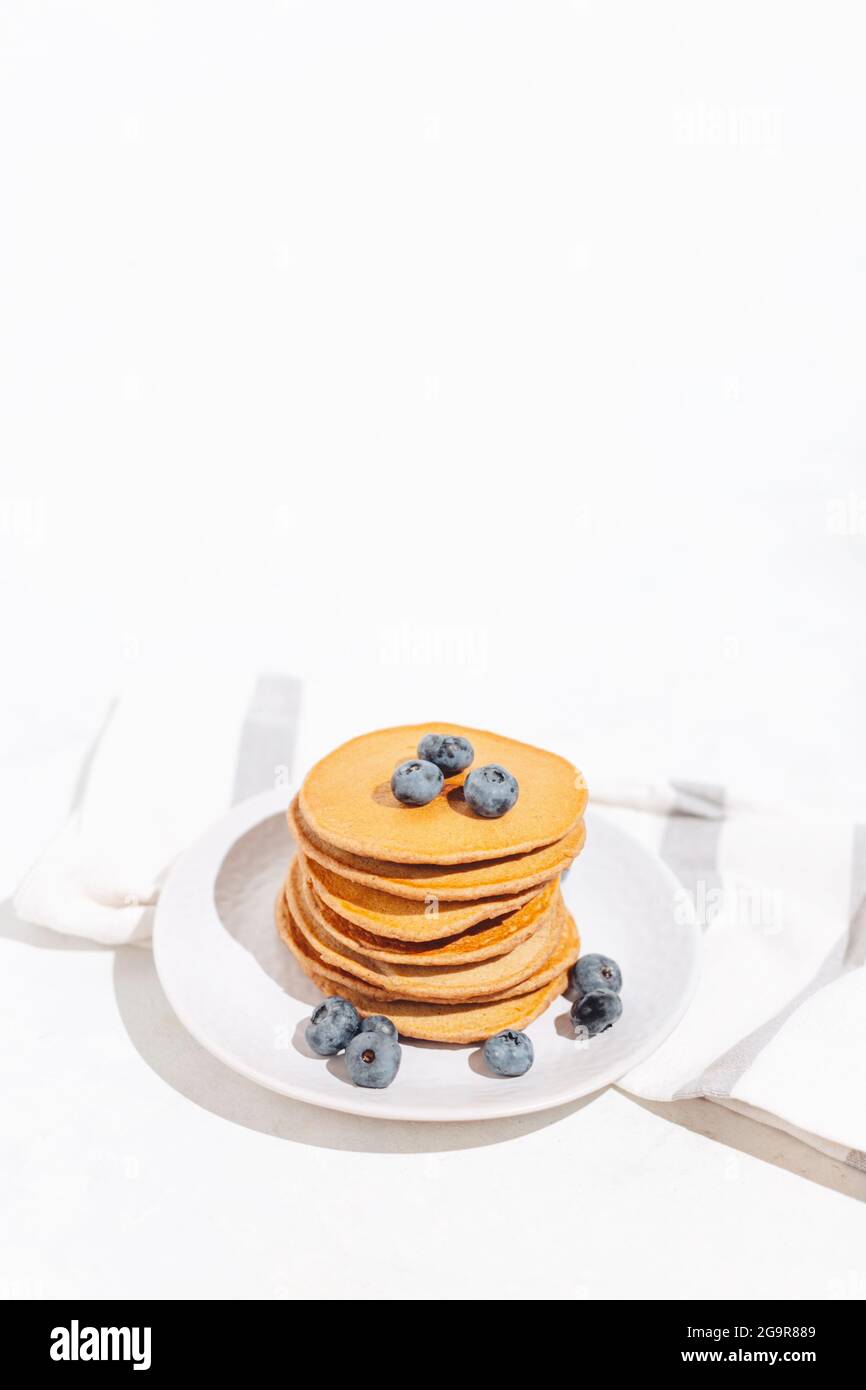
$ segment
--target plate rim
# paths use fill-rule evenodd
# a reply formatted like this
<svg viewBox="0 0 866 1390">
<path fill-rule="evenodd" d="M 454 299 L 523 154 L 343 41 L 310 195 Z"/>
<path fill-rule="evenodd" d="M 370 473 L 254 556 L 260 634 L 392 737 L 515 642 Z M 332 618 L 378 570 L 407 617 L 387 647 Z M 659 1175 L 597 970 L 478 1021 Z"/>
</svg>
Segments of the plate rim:
<svg viewBox="0 0 866 1390">
<path fill-rule="evenodd" d="M 377 1112 L 368 1097 L 380 1094 L 363 1091 L 356 1097 L 347 1086 L 345 1096 L 335 1093 L 333 1097 L 295 1082 L 283 1084 L 230 1054 L 198 1021 L 190 1018 L 172 989 L 163 941 L 168 905 L 185 880 L 190 865 L 209 850 L 215 872 L 234 843 L 261 822 L 287 809 L 296 787 L 291 783 L 245 798 L 209 824 L 173 864 L 160 893 L 154 916 L 152 943 L 155 968 L 163 992 L 178 1020 L 198 1044 L 232 1071 L 272 1092 L 320 1108 L 385 1121 L 424 1123 L 476 1123 L 542 1112 L 575 1102 L 613 1085 L 648 1059 L 677 1027 L 693 1000 L 700 976 L 703 943 L 693 906 L 688 898 L 682 898 L 685 920 L 678 925 L 689 928 L 695 946 L 691 969 L 677 1009 L 632 1055 L 625 1069 L 618 1061 L 593 1079 L 591 1088 L 566 1086 L 543 1096 L 522 1100 L 517 1096 L 474 1115 L 445 1106 L 424 1107 L 394 1105 L 391 1095 L 388 1113 Z M 585 813 L 604 822 L 652 860 L 676 892 L 683 887 L 670 867 L 641 841 L 591 804 Z"/>
</svg>

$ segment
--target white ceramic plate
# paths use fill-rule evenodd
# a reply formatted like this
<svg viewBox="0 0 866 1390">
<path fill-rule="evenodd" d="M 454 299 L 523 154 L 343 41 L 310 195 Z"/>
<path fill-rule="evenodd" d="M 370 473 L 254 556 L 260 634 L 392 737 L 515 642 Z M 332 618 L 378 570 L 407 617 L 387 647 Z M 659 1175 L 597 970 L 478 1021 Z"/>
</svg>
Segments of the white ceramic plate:
<svg viewBox="0 0 866 1390">
<path fill-rule="evenodd" d="M 342 1111 L 414 1121 L 463 1121 L 522 1114 L 566 1103 L 616 1081 L 658 1047 L 685 1012 L 697 981 L 699 933 L 691 914 L 686 921 L 676 879 L 661 861 L 597 812 L 587 813 L 587 844 L 563 884 L 563 893 L 578 923 L 585 952 L 600 951 L 617 959 L 623 970 L 623 1016 L 613 1028 L 583 1044 L 574 1042 L 566 998 L 559 999 L 528 1029 L 535 1047 L 535 1066 L 522 1078 L 501 1078 L 487 1073 L 478 1046 L 453 1046 L 405 1041 L 400 1072 L 390 1088 L 380 1091 L 357 1089 L 347 1079 L 342 1056 L 323 1061 L 307 1049 L 303 1030 L 319 995 L 276 933 L 272 908 L 294 846 L 284 816 L 291 793 L 284 787 L 238 804 L 178 860 L 160 897 L 154 932 L 155 960 L 161 983 L 174 1010 L 192 1035 L 227 1066 L 270 1089 L 310 1103 Z"/>
</svg>

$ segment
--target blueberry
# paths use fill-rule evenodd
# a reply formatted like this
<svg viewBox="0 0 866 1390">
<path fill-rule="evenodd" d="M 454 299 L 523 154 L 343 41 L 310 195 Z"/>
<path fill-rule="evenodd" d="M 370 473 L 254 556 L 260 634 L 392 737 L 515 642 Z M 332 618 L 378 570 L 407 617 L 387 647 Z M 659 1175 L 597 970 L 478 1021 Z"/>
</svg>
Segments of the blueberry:
<svg viewBox="0 0 866 1390">
<path fill-rule="evenodd" d="M 400 1065 L 402 1050 L 395 1039 L 382 1032 L 367 1030 L 359 1033 L 351 1039 L 346 1049 L 346 1066 L 351 1081 L 357 1086 L 380 1089 L 389 1086 L 396 1076 Z"/>
<path fill-rule="evenodd" d="M 510 1030 L 505 1030 L 486 1039 L 483 1049 L 483 1055 L 489 1067 L 496 1073 L 503 1076 L 521 1076 L 531 1068 L 534 1058 L 533 1044 L 527 1035 L 521 1032 Z"/>
<path fill-rule="evenodd" d="M 311 1049 L 321 1056 L 332 1056 L 342 1050 L 357 1033 L 360 1026 L 360 1017 L 355 1008 L 345 999 L 339 996 L 332 996 L 316 1007 L 305 1030 L 305 1038 Z"/>
<path fill-rule="evenodd" d="M 441 770 L 445 777 L 450 777 L 465 770 L 474 760 L 474 751 L 470 742 L 462 736 L 450 736 L 431 733 L 424 736 L 419 743 L 417 749 L 418 757 L 430 761 Z"/>
<path fill-rule="evenodd" d="M 391 788 L 394 795 L 402 804 L 413 806 L 423 806 L 432 801 L 441 791 L 444 780 L 442 771 L 431 762 L 419 759 L 412 759 L 399 764 L 393 772 L 391 780 Z"/>
<path fill-rule="evenodd" d="M 622 986 L 622 976 L 620 968 L 615 961 L 601 954 L 590 954 L 579 958 L 572 970 L 572 985 L 580 996 L 597 989 L 606 989 L 618 994 Z"/>
<path fill-rule="evenodd" d="M 491 764 L 475 769 L 469 773 L 463 785 L 464 796 L 471 809 L 479 815 L 486 818 L 498 818 L 511 809 L 517 801 L 519 793 L 518 783 L 511 773 L 499 765 Z"/>
<path fill-rule="evenodd" d="M 381 1015 L 370 1015 L 362 1020 L 360 1027 L 361 1032 L 370 1032 L 382 1034 L 396 1041 L 398 1035 L 397 1028 L 389 1018 Z"/>
<path fill-rule="evenodd" d="M 583 1030 L 589 1037 L 594 1036 L 608 1029 L 618 1020 L 622 1013 L 622 1003 L 620 997 L 612 989 L 600 988 L 586 993 L 571 1006 L 571 1017 L 575 1030 Z"/>
</svg>

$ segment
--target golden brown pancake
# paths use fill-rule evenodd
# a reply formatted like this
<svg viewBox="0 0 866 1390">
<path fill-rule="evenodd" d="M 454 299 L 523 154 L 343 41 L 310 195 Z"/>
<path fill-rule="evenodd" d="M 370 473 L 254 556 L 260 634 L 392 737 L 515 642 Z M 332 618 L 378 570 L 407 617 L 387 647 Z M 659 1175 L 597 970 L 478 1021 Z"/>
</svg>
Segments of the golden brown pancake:
<svg viewBox="0 0 866 1390">
<path fill-rule="evenodd" d="M 567 989 L 568 977 L 566 971 L 517 996 L 501 1000 L 489 999 L 458 1004 L 430 1003 L 414 1000 L 383 1000 L 380 993 L 325 967 L 295 924 L 288 909 L 285 896 L 281 890 L 275 905 L 275 917 L 280 934 L 295 956 L 302 969 L 326 996 L 333 992 L 334 985 L 363 1015 L 386 1012 L 403 1036 L 449 1043 L 468 1043 L 481 1040 L 505 1028 L 524 1028 L 542 1013 L 555 998 Z M 570 957 L 576 951 L 572 943 L 563 954 Z"/>
<path fill-rule="evenodd" d="M 561 933 L 556 949 L 539 970 L 528 980 L 508 991 L 503 992 L 502 998 L 516 997 L 532 988 L 537 988 L 558 977 L 564 971 L 569 971 L 578 958 L 580 951 L 580 938 L 575 921 L 559 894 L 557 906 L 561 924 Z"/>
<path fill-rule="evenodd" d="M 557 997 L 565 992 L 568 982 L 567 974 L 562 974 L 542 987 L 514 999 L 452 1006 L 403 1000 L 389 1002 L 387 1015 L 402 1036 L 444 1043 L 467 1044 L 481 1041 L 505 1029 L 523 1030 L 544 1012 Z M 348 988 L 344 995 L 363 1016 L 383 1012 L 381 1002 L 372 996 Z M 323 993 L 329 993 L 328 980 L 311 971 L 309 976 Z"/>
<path fill-rule="evenodd" d="M 314 980 L 327 996 L 336 992 L 346 997 L 349 989 L 356 990 L 363 985 L 360 980 L 325 964 L 315 952 L 304 935 L 299 931 L 290 914 L 284 891 L 282 888 L 276 899 L 274 913 L 277 929 L 284 942 L 292 951 L 298 963 L 308 976 Z M 371 998 L 378 998 L 380 1005 L 386 1003 L 388 996 L 371 987 L 367 992 Z"/>
<path fill-rule="evenodd" d="M 288 820 L 294 839 L 307 858 L 344 877 L 400 897 L 421 901 L 433 894 L 452 901 L 470 901 L 499 894 L 515 895 L 559 876 L 582 850 L 585 839 L 585 827 L 582 821 L 562 839 L 526 854 L 466 865 L 404 865 L 350 854 L 327 845 L 306 826 L 296 797 L 288 808 Z"/>
<path fill-rule="evenodd" d="M 345 946 L 359 951 L 368 958 L 398 963 L 405 962 L 420 964 L 458 964 L 483 960 L 503 954 L 524 940 L 537 928 L 537 914 L 533 909 L 539 895 L 535 894 L 532 900 L 522 908 L 503 917 L 479 924 L 458 935 L 436 940 L 405 941 L 394 938 L 378 937 L 334 912 L 327 925 L 332 935 Z M 314 875 L 310 880 L 315 900 L 320 900 Z M 558 879 L 544 888 L 552 895 Z M 304 860 L 305 869 L 308 873 L 312 862 Z"/>
<path fill-rule="evenodd" d="M 312 768 L 300 790 L 300 808 L 306 825 L 326 844 L 352 854 L 411 864 L 461 865 L 525 853 L 560 840 L 577 826 L 588 798 L 582 776 L 572 764 L 555 754 L 485 731 L 436 722 L 380 730 L 357 737 L 335 749 Z M 473 812 L 462 795 L 463 773 L 447 782 L 445 791 L 424 807 L 406 807 L 396 800 L 390 788 L 391 773 L 400 762 L 415 757 L 419 739 L 429 731 L 467 736 L 475 747 L 474 769 L 493 762 L 504 766 L 516 777 L 521 792 L 515 806 L 500 818 L 486 819 Z"/>
<path fill-rule="evenodd" d="M 346 947 L 332 935 L 321 919 L 329 924 L 335 914 L 321 904 L 321 916 L 316 914 L 310 888 L 296 856 L 285 887 L 289 910 L 297 926 L 325 967 L 373 986 L 377 994 L 386 993 L 389 997 L 458 1002 L 510 992 L 541 971 L 559 948 L 564 926 L 558 903 L 540 916 L 537 929 L 530 937 L 506 954 L 481 962 L 440 967 L 410 963 L 388 963 L 364 957 L 359 951 Z"/>
<path fill-rule="evenodd" d="M 480 898 L 470 902 L 450 901 L 431 893 L 425 901 L 400 897 L 338 875 L 313 859 L 305 860 L 305 868 L 312 880 L 317 896 L 345 920 L 377 936 L 408 942 L 429 940 L 456 935 L 487 919 L 504 917 L 529 902 L 543 890 L 532 888 L 511 897 Z"/>
</svg>

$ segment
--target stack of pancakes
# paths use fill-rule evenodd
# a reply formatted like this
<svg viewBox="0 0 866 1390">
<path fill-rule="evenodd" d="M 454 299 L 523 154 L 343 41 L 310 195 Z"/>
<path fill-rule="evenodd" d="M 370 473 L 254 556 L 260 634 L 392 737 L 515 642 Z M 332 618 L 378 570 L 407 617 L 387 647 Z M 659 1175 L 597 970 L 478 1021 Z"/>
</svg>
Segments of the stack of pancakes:
<svg viewBox="0 0 866 1390">
<path fill-rule="evenodd" d="M 507 1028 L 524 1028 L 566 988 L 568 971 L 580 952 L 578 932 L 559 891 L 560 877 L 583 847 L 586 789 L 581 774 L 562 757 L 488 733 L 443 723 L 384 729 L 342 745 L 312 769 L 288 811 L 289 824 L 297 847 L 275 909 L 278 929 L 306 973 L 326 995 L 341 994 L 363 1014 L 385 1013 L 405 1036 L 445 1042 L 470 1043 Z M 474 767 L 499 762 L 515 775 L 521 788 L 517 806 L 500 818 L 488 820 L 473 813 L 462 795 L 463 773 L 446 781 L 443 793 L 425 807 L 401 806 L 390 790 L 390 774 L 398 763 L 415 756 L 419 739 L 427 732 L 466 735 L 475 749 Z"/>
</svg>

